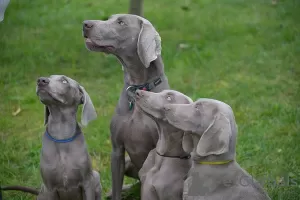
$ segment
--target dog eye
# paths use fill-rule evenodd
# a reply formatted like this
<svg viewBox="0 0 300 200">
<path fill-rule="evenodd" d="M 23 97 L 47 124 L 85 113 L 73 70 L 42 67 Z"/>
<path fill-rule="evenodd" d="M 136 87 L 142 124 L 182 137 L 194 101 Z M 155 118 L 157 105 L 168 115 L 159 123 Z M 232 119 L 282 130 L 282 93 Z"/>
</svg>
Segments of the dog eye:
<svg viewBox="0 0 300 200">
<path fill-rule="evenodd" d="M 173 100 L 172 99 L 171 96 L 167 96 L 166 100 L 167 99 L 169 101 Z"/>
<path fill-rule="evenodd" d="M 67 80 L 62 80 L 62 83 L 66 84 L 67 82 L 68 84 Z"/>
<path fill-rule="evenodd" d="M 118 24 L 123 25 L 124 25 L 126 24 L 122 21 L 120 20 L 119 19 Z"/>
<path fill-rule="evenodd" d="M 198 104 L 196 104 L 195 107 L 196 110 L 200 110 L 200 105 Z"/>
</svg>

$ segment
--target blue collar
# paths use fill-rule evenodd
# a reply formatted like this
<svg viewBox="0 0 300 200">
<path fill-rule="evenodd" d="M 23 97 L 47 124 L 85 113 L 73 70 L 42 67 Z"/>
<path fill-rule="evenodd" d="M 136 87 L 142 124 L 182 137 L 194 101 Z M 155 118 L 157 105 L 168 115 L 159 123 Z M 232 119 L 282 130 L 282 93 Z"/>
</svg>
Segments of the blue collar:
<svg viewBox="0 0 300 200">
<path fill-rule="evenodd" d="M 66 143 L 71 142 L 76 139 L 77 136 L 80 135 L 81 132 L 80 131 L 76 131 L 76 134 L 73 136 L 69 138 L 63 139 L 60 140 L 53 137 L 49 134 L 47 130 L 46 129 L 45 134 L 50 140 L 51 140 L 57 143 Z"/>
</svg>

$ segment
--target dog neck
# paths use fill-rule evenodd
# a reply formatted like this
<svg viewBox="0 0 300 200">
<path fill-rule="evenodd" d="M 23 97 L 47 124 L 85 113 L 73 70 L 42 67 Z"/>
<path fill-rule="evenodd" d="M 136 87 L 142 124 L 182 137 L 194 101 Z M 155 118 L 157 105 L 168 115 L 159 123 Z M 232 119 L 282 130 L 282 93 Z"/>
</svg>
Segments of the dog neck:
<svg viewBox="0 0 300 200">
<path fill-rule="evenodd" d="M 76 118 L 77 108 L 71 107 L 48 106 L 48 107 L 50 114 L 48 118 L 47 128 L 46 128 L 49 134 L 53 137 L 60 140 L 63 139 L 69 138 L 75 135 L 76 132 L 79 127 Z"/>
<path fill-rule="evenodd" d="M 201 156 L 197 153 L 196 148 L 194 148 L 193 152 L 191 154 L 193 161 L 195 164 L 199 164 L 202 162 L 206 163 L 209 162 L 224 162 L 232 160 L 234 161 L 236 157 L 236 130 L 232 131 L 232 135 L 230 138 L 229 144 L 229 148 L 227 152 L 221 153 L 223 154 L 217 155 L 213 154 L 205 156 Z M 198 136 L 192 135 L 194 143 L 194 146 L 196 147 L 200 139 Z"/>
<path fill-rule="evenodd" d="M 157 59 L 151 62 L 149 67 L 147 68 L 145 67 L 139 58 L 138 54 L 136 53 L 131 53 L 133 54 L 128 54 L 120 56 L 117 56 L 123 67 L 124 73 L 124 80 L 125 84 L 132 85 L 139 85 L 144 84 L 148 82 L 152 79 L 156 77 L 164 75 L 164 64 L 161 56 L 159 54 L 157 58 Z"/>
<path fill-rule="evenodd" d="M 191 154 L 192 156 L 193 162 L 196 166 L 197 165 L 217 165 L 221 164 L 219 165 L 225 164 L 230 161 L 234 161 L 235 159 L 235 153 L 233 153 L 230 151 L 226 153 L 219 155 L 210 155 L 203 157 L 199 156 L 194 150 Z"/>
<path fill-rule="evenodd" d="M 150 63 L 150 66 L 147 68 L 143 65 L 138 56 L 136 52 L 131 54 L 128 54 L 120 56 L 117 55 L 117 57 L 121 63 L 123 67 L 124 71 L 124 86 L 119 101 L 116 111 L 119 115 L 125 115 L 131 113 L 129 109 L 128 95 L 126 89 L 131 85 L 142 85 L 148 83 L 157 77 L 164 75 L 164 66 L 163 61 L 160 54 L 157 59 Z M 159 92 L 165 89 L 170 89 L 169 84 L 166 76 L 164 81 L 151 90 L 153 92 Z M 132 109 L 135 111 L 137 109 Z"/>
<path fill-rule="evenodd" d="M 184 133 L 184 132 L 161 120 L 158 119 L 154 121 L 156 121 L 158 126 L 159 132 L 159 139 L 157 143 L 156 149 L 159 154 L 165 156 L 180 156 L 185 157 L 183 156 L 188 156 L 188 153 L 185 152 L 182 147 L 182 141 Z"/>
</svg>

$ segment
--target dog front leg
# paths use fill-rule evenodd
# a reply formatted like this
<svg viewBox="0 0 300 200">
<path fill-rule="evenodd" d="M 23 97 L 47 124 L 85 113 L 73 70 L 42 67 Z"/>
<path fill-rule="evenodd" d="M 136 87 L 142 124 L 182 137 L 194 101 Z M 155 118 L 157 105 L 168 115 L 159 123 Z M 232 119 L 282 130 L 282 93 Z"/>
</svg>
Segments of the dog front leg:
<svg viewBox="0 0 300 200">
<path fill-rule="evenodd" d="M 96 196 L 95 189 L 95 182 L 93 174 L 91 174 L 88 179 L 84 181 L 83 185 L 84 195 L 85 196 L 85 200 L 95 200 Z"/>
<path fill-rule="evenodd" d="M 93 171 L 93 175 L 95 187 L 95 200 L 101 200 L 102 191 L 102 187 L 100 178 L 100 174 L 96 171 Z"/>
<path fill-rule="evenodd" d="M 124 176 L 125 166 L 125 151 L 124 147 L 113 147 L 113 151 L 111 155 L 111 159 L 112 185 L 112 200 L 121 200 L 121 194 Z"/>
<path fill-rule="evenodd" d="M 187 200 L 191 199 L 189 197 L 189 189 L 191 186 L 191 180 L 192 182 L 191 178 L 193 177 L 188 176 L 185 180 L 183 185 L 183 189 L 182 200 Z"/>
<path fill-rule="evenodd" d="M 59 200 L 59 198 L 56 190 L 51 190 L 53 191 L 48 190 L 44 184 L 42 184 L 40 191 L 37 197 L 37 200 Z"/>
</svg>

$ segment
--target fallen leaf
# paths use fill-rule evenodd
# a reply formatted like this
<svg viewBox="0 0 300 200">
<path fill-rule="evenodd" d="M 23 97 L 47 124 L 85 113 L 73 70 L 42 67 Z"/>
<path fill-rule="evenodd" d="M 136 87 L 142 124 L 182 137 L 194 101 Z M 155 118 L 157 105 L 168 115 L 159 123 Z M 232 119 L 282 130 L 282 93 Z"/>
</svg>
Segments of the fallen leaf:
<svg viewBox="0 0 300 200">
<path fill-rule="evenodd" d="M 179 45 L 180 50 L 181 49 L 185 49 L 191 47 L 189 46 L 191 45 L 182 43 L 180 44 Z"/>
<path fill-rule="evenodd" d="M 12 113 L 13 116 L 16 116 L 22 111 L 19 105 L 17 109 L 17 110 Z"/>
<path fill-rule="evenodd" d="M 277 149 L 278 154 L 279 153 L 282 152 L 282 149 Z"/>
</svg>

